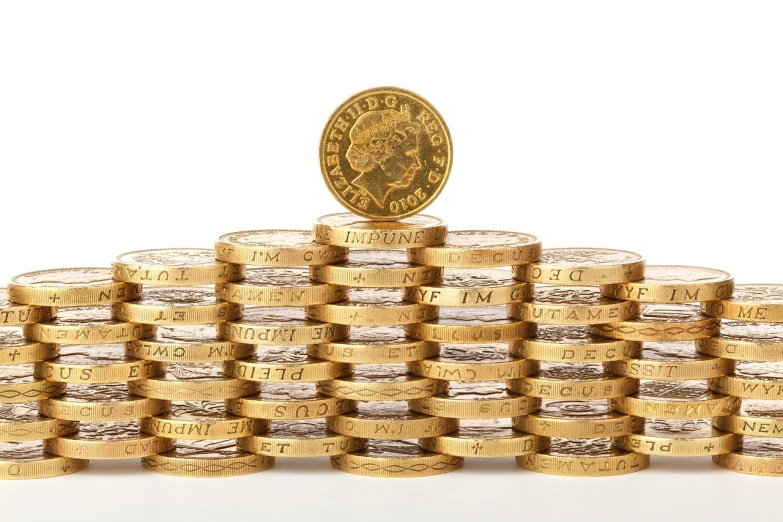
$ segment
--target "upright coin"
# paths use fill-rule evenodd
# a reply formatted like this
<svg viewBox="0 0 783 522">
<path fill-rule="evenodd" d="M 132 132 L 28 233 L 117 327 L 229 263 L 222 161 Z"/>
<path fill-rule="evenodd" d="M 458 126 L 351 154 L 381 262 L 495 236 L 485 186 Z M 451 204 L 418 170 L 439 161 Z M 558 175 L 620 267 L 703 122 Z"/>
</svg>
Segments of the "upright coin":
<svg viewBox="0 0 783 522">
<path fill-rule="evenodd" d="M 221 261 L 254 266 L 284 267 L 321 265 L 341 262 L 348 258 L 348 249 L 320 244 L 313 240 L 312 231 L 306 230 L 252 230 L 229 233 L 222 236 L 215 242 L 215 257 Z"/>
<path fill-rule="evenodd" d="M 556 249 L 544 249 L 539 261 L 528 264 L 521 264 L 514 267 L 514 277 L 525 282 L 564 285 L 581 285 L 585 286 L 627 282 L 641 279 L 645 273 L 645 262 L 643 257 L 637 253 L 618 250 L 591 248 L 558 248 Z"/>
<path fill-rule="evenodd" d="M 408 251 L 408 256 L 411 262 L 432 266 L 454 268 L 471 268 L 504 267 L 524 264 L 539 260 L 542 252 L 541 242 L 537 237 L 530 234 L 515 232 L 480 230 L 463 230 L 449 233 L 446 243 L 438 246 L 422 248 L 415 248 Z"/>
<path fill-rule="evenodd" d="M 323 177 L 330 191 L 343 206 L 353 213 L 376 220 L 396 220 L 416 214 L 429 205 L 440 193 L 448 178 L 452 164 L 452 146 L 450 134 L 441 116 L 430 103 L 415 93 L 395 87 L 379 87 L 359 92 L 340 105 L 331 116 L 323 131 L 320 146 L 320 166 Z"/>
<path fill-rule="evenodd" d="M 625 299 L 650 303 L 684 303 L 710 301 L 727 298 L 733 294 L 734 280 L 727 272 L 708 268 L 685 266 L 656 265 L 647 267 L 644 279 L 632 282 L 608 284 L 602 286 L 601 291 L 606 296 L 619 299 Z"/>
<path fill-rule="evenodd" d="M 329 245 L 356 248 L 387 249 L 405 249 L 437 245 L 445 242 L 447 233 L 447 225 L 442 219 L 425 215 L 412 216 L 398 221 L 373 221 L 358 217 L 352 214 L 343 213 L 341 214 L 332 214 L 320 217 L 313 228 L 313 237 L 317 242 Z"/>
<path fill-rule="evenodd" d="M 11 303 L 8 298 L 8 290 L 4 287 L 0 287 L 0 327 L 24 325 L 51 319 L 56 316 L 56 308 L 52 306 L 39 306 L 23 305 L 15 303 Z"/>
<path fill-rule="evenodd" d="M 169 248 L 129 252 L 121 255 L 112 263 L 112 273 L 115 280 L 146 285 L 181 286 L 205 285 L 237 280 L 243 277 L 244 267 L 238 264 L 231 264 L 215 259 L 214 249 L 194 248 Z"/>
<path fill-rule="evenodd" d="M 734 296 L 715 301 L 705 302 L 701 304 L 704 314 L 724 319 L 773 323 L 783 323 L 783 285 L 777 284 L 746 284 L 735 286 Z"/>
<path fill-rule="evenodd" d="M 40 306 L 83 306 L 107 304 L 134 299 L 140 295 L 141 286 L 137 284 L 117 281 L 113 280 L 110 268 L 65 268 L 26 273 L 14 277 L 8 285 L 8 296 L 12 302 Z"/>
</svg>

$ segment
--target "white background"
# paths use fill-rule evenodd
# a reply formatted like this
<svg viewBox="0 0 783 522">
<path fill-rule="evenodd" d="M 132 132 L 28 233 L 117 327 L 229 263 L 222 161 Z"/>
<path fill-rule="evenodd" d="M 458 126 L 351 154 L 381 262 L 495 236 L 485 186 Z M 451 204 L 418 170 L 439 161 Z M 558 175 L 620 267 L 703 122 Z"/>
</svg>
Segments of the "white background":
<svg viewBox="0 0 783 522">
<path fill-rule="evenodd" d="M 783 11 L 779 2 L 682 1 L 500 2 L 330 2 L 0 2 L 0 189 L 3 211 L 0 280 L 31 269 L 108 264 L 116 254 L 135 249 L 174 246 L 209 246 L 220 233 L 251 228 L 308 228 L 319 215 L 342 210 L 322 183 L 316 158 L 321 127 L 336 105 L 357 90 L 388 84 L 412 89 L 430 100 L 444 116 L 454 139 L 455 159 L 450 182 L 427 212 L 447 219 L 452 230 L 483 227 L 537 233 L 546 246 L 601 246 L 640 251 L 652 263 L 696 264 L 729 270 L 741 282 L 782 282 L 780 225 L 783 128 Z M 714 470 L 708 459 L 657 460 L 650 470 L 626 477 L 598 479 L 553 478 L 522 471 L 510 461 L 468 461 L 462 471 L 441 477 L 400 481 L 358 478 L 331 471 L 326 461 L 279 461 L 276 469 L 249 477 L 206 481 L 167 478 L 138 470 L 138 463 L 95 463 L 90 470 L 64 479 L 0 484 L 0 520 L 28 517 L 133 520 L 195 511 L 195 520 L 241 513 L 254 518 L 314 516 L 321 520 L 368 519 L 557 518 L 577 514 L 585 520 L 686 518 L 770 512 L 783 482 Z"/>
</svg>

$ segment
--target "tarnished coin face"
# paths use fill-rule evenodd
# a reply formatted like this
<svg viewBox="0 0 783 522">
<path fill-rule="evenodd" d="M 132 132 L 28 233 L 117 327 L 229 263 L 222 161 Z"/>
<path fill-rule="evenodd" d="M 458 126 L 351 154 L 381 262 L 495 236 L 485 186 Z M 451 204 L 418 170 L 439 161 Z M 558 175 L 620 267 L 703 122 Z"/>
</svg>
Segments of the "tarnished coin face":
<svg viewBox="0 0 783 522">
<path fill-rule="evenodd" d="M 452 164 L 452 146 L 450 134 L 441 116 L 430 103 L 415 93 L 395 87 L 379 87 L 355 94 L 336 109 L 325 126 L 320 142 L 320 166 L 323 177 L 330 191 L 343 206 L 353 213 L 376 220 L 395 220 L 416 214 L 429 205 L 440 193 L 448 178 Z"/>
</svg>

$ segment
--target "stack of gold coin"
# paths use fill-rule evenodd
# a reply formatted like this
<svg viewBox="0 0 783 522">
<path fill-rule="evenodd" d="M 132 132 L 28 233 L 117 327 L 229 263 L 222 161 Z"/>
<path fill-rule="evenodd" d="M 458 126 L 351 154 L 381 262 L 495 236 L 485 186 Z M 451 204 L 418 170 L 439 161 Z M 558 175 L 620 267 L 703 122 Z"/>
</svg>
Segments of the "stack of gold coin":
<svg viewBox="0 0 783 522">
<path fill-rule="evenodd" d="M 308 230 L 255 230 L 225 234 L 217 240 L 215 253 L 218 259 L 245 267 L 245 276 L 241 280 L 217 284 L 217 293 L 220 298 L 244 306 L 245 312 L 242 318 L 230 321 L 220 328 L 221 336 L 228 341 L 255 345 L 253 352 L 224 363 L 225 376 L 258 385 L 261 389 L 252 395 L 226 400 L 229 413 L 264 423 L 267 429 L 239 438 L 239 448 L 260 458 L 330 457 L 361 449 L 365 440 L 332 432 L 327 427 L 326 418 L 353 411 L 356 407 L 356 401 L 328 396 L 318 391 L 317 382 L 349 377 L 353 372 L 352 364 L 332 361 L 319 355 L 318 348 L 347 337 L 348 327 L 335 323 L 311 319 L 305 315 L 305 307 L 335 303 L 348 298 L 347 287 L 310 280 L 310 269 L 345 261 L 348 249 L 315 243 Z"/>
<path fill-rule="evenodd" d="M 697 342 L 698 349 L 704 356 L 724 358 L 732 363 L 732 372 L 709 379 L 709 387 L 713 392 L 734 397 L 740 402 L 737 409 L 728 415 L 715 418 L 713 424 L 717 429 L 734 434 L 744 439 L 739 447 L 734 447 L 731 452 L 713 456 L 714 463 L 722 468 L 738 472 L 758 475 L 783 476 L 783 285 L 765 284 L 745 284 L 736 286 L 733 296 L 703 303 L 702 310 L 705 314 L 722 320 L 721 331 Z"/>
<path fill-rule="evenodd" d="M 251 354 L 252 347 L 219 339 L 217 326 L 242 316 L 242 306 L 216 297 L 215 284 L 238 280 L 244 276 L 244 268 L 239 265 L 216 260 L 214 250 L 202 248 L 172 248 L 129 252 L 118 256 L 112 264 L 113 277 L 120 281 L 144 285 L 144 290 L 136 299 L 114 304 L 112 313 L 117 320 L 130 321 L 155 328 L 155 335 L 126 343 L 127 356 L 162 369 L 128 384 L 130 391 L 139 400 L 156 407 L 132 415 L 140 420 L 134 422 L 142 437 L 155 441 L 141 456 L 143 468 L 161 474 L 189 477 L 218 477 L 248 474 L 268 469 L 274 462 L 242 451 L 237 444 L 238 437 L 265 431 L 268 424 L 232 415 L 226 411 L 224 400 L 254 393 L 259 388 L 256 383 L 223 376 L 222 362 Z"/>
<path fill-rule="evenodd" d="M 29 376 L 22 377 L 30 389 L 23 394 L 29 400 L 38 400 L 38 418 L 33 405 L 27 405 L 26 416 L 37 423 L 34 432 L 44 439 L 37 464 L 39 473 L 54 474 L 70 473 L 86 467 L 88 459 L 125 458 L 128 447 L 148 443 L 138 431 L 138 426 L 122 427 L 110 426 L 102 421 L 121 421 L 108 411 L 115 401 L 130 400 L 126 383 L 162 371 L 158 366 L 126 357 L 122 342 L 149 336 L 155 329 L 126 321 L 114 320 L 111 315 L 111 304 L 138 297 L 141 287 L 137 284 L 114 281 L 109 268 L 76 268 L 48 270 L 23 274 L 13 278 L 7 290 L 10 300 L 46 310 L 40 322 L 32 322 L 23 327 L 25 347 L 37 346 L 48 353 L 35 362 Z M 31 448 L 21 454 L 34 452 Z"/>
<path fill-rule="evenodd" d="M 639 315 L 639 303 L 603 296 L 599 285 L 622 284 L 642 278 L 645 272 L 645 262 L 639 254 L 618 250 L 590 248 L 545 249 L 539 261 L 514 267 L 514 278 L 536 286 L 532 301 L 509 305 L 510 316 L 537 324 L 538 330 L 535 336 L 517 342 L 511 349 L 514 355 L 539 362 L 539 373 L 508 381 L 509 390 L 543 401 L 541 411 L 514 418 L 514 429 L 551 439 L 549 448 L 517 457 L 518 465 L 529 470 L 547 474 L 592 477 L 625 474 L 645 469 L 649 462 L 648 457 L 613 446 L 611 437 L 629 435 L 642 429 L 644 421 L 633 415 L 610 411 L 608 401 L 636 392 L 639 380 L 613 371 L 613 364 L 625 362 L 641 355 L 641 343 L 631 340 L 602 338 L 594 333 L 591 326 L 633 320 Z"/>
<path fill-rule="evenodd" d="M 720 320 L 703 313 L 699 307 L 733 295 L 733 279 L 726 272 L 707 268 L 680 266 L 648 266 L 643 279 L 625 283 L 609 283 L 602 286 L 602 294 L 608 298 L 630 300 L 641 305 L 641 315 L 636 318 L 591 326 L 591 333 L 619 340 L 643 342 L 642 352 L 629 359 L 607 363 L 607 369 L 615 374 L 640 380 L 638 392 L 625 397 L 616 397 L 611 400 L 611 408 L 617 414 L 633 415 L 645 418 L 644 428 L 633 433 L 619 434 L 614 438 L 615 447 L 645 455 L 668 456 L 711 456 L 725 454 L 737 448 L 741 438 L 730 432 L 713 428 L 711 419 L 734 412 L 739 400 L 707 384 L 715 379 L 721 380 L 734 370 L 734 361 L 697 350 L 697 344 L 719 332 Z"/>
<path fill-rule="evenodd" d="M 313 356 L 344 364 L 355 364 L 354 375 L 321 381 L 318 386 L 320 392 L 331 397 L 359 403 L 356 410 L 327 418 L 328 429 L 345 436 L 369 439 L 361 449 L 332 457 L 332 465 L 338 470 L 359 475 L 383 477 L 413 477 L 442 474 L 458 469 L 462 464 L 461 458 L 428 451 L 418 446 L 418 439 L 453 432 L 457 427 L 457 421 L 409 410 L 407 401 L 435 396 L 448 389 L 445 380 L 409 374 L 406 364 L 438 354 L 438 344 L 406 336 L 406 329 L 436 318 L 439 312 L 436 305 L 406 299 L 405 290 L 418 285 L 439 284 L 443 275 L 440 268 L 408 261 L 406 250 L 443 243 L 446 237 L 446 225 L 439 219 L 422 215 L 395 221 L 373 221 L 347 214 L 334 214 L 320 218 L 314 228 L 314 239 L 322 244 L 351 249 L 347 261 L 332 265 L 311 267 L 312 280 L 325 284 L 339 284 L 350 288 L 347 298 L 336 303 L 307 306 L 307 316 L 312 319 L 343 325 L 351 331 L 346 339 L 309 347 Z"/>
<path fill-rule="evenodd" d="M 538 411 L 542 400 L 506 389 L 506 381 L 537 374 L 538 363 L 511 353 L 515 344 L 535 334 L 535 324 L 508 316 L 507 305 L 528 302 L 533 298 L 533 285 L 512 278 L 512 267 L 536 261 L 541 257 L 541 242 L 531 234 L 502 231 L 467 230 L 450 232 L 446 243 L 430 247 L 417 248 L 409 251 L 410 261 L 440 267 L 445 272 L 441 283 L 420 284 L 405 290 L 407 301 L 440 306 L 440 318 L 407 327 L 410 335 L 421 340 L 440 343 L 440 353 L 435 357 L 408 363 L 411 372 L 421 377 L 448 381 L 450 388 L 437 395 L 410 400 L 413 411 L 459 422 L 459 429 L 452 433 L 424 438 L 420 441 L 422 448 L 458 457 L 518 457 L 548 448 L 549 438 L 513 430 L 512 419 Z"/>
</svg>

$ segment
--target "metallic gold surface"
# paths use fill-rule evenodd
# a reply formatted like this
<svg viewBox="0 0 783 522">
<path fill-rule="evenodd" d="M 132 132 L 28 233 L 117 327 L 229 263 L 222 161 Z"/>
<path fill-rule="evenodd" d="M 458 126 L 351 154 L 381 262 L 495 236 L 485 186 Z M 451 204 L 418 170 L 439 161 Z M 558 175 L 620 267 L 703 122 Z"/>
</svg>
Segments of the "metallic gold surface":
<svg viewBox="0 0 783 522">
<path fill-rule="evenodd" d="M 34 401 L 29 403 L 0 404 L 0 442 L 15 442 L 39 440 L 70 434 L 78 430 L 79 424 L 78 422 L 49 418 L 39 415 L 37 405 Z"/>
<path fill-rule="evenodd" d="M 420 360 L 438 355 L 440 351 L 439 343 L 420 341 L 406 336 L 404 327 L 399 325 L 391 326 L 351 326 L 349 338 L 338 341 L 309 345 L 308 352 L 312 357 L 338 362 L 361 364 L 390 363 L 399 363 Z"/>
<path fill-rule="evenodd" d="M 541 283 L 559 285 L 580 285 L 587 286 L 634 281 L 645 276 L 645 262 L 642 256 L 633 252 L 618 250 L 594 248 L 557 248 L 543 250 L 540 260 L 529 264 L 520 264 L 514 267 L 514 278 L 531 283 Z"/>
<path fill-rule="evenodd" d="M 210 286 L 178 287 L 168 287 L 163 286 L 147 288 L 140 297 L 131 301 L 112 304 L 112 313 L 114 317 L 121 320 L 147 324 L 211 324 L 236 319 L 242 316 L 243 309 L 242 305 L 219 300 L 215 295 L 214 287 Z"/>
<path fill-rule="evenodd" d="M 316 242 L 328 245 L 355 248 L 390 249 L 403 249 L 438 245 L 445 242 L 447 233 L 447 224 L 439 218 L 423 215 L 417 215 L 397 221 L 375 221 L 364 219 L 348 213 L 324 215 L 316 222 L 313 228 L 313 237 Z"/>
<path fill-rule="evenodd" d="M 515 418 L 513 427 L 520 431 L 542 436 L 573 439 L 588 439 L 610 437 L 638 432 L 644 425 L 644 418 L 612 412 L 605 400 L 570 400 L 554 401 L 544 401 L 539 412 Z"/>
<path fill-rule="evenodd" d="M 38 408 L 41 414 L 50 417 L 72 421 L 102 422 L 134 420 L 162 413 L 168 410 L 171 405 L 169 401 L 148 398 L 130 394 L 126 383 L 113 383 L 109 384 L 70 384 L 64 394 L 57 397 L 39 401 Z"/>
<path fill-rule="evenodd" d="M 26 479 L 47 478 L 66 475 L 83 470 L 89 465 L 87 460 L 62 457 L 44 452 L 43 443 L 36 441 L 25 441 L 23 442 L 0 442 L 0 479 Z"/>
<path fill-rule="evenodd" d="M 425 438 L 419 441 L 421 447 L 427 451 L 461 457 L 513 457 L 541 451 L 549 448 L 549 438 L 519 432 L 512 429 L 509 419 L 483 419 L 481 420 L 462 420 L 458 430 L 449 434 L 436 437 Z"/>
<path fill-rule="evenodd" d="M 436 283 L 442 280 L 443 269 L 419 264 L 409 263 L 405 250 L 371 250 L 353 249 L 348 260 L 337 264 L 310 267 L 311 278 L 317 282 L 354 287 L 396 288 Z"/>
<path fill-rule="evenodd" d="M 310 278 L 310 270 L 305 267 L 265 267 L 248 269 L 243 279 L 216 285 L 216 294 L 219 299 L 240 304 L 263 306 L 300 306 L 332 303 L 346 299 L 348 295 L 348 287 L 312 282 Z"/>
<path fill-rule="evenodd" d="M 570 400 L 581 400 L 604 399 L 623 396 L 636 392 L 638 388 L 638 380 L 614 375 L 605 371 L 601 364 L 589 363 L 570 364 L 552 363 L 541 363 L 539 374 L 532 376 L 508 381 L 508 390 L 525 395 L 547 399 Z"/>
<path fill-rule="evenodd" d="M 428 359 L 408 363 L 408 368 L 411 373 L 422 376 L 451 381 L 499 381 L 518 378 L 534 374 L 538 371 L 538 362 L 519 358 L 509 354 L 509 343 L 490 343 L 478 345 L 466 345 L 443 343 L 439 356 Z"/>
<path fill-rule="evenodd" d="M 697 349 L 702 353 L 717 357 L 722 357 L 737 360 L 768 362 L 783 360 L 783 324 L 773 323 L 760 323 L 741 321 L 722 320 L 719 333 L 707 338 L 696 341 Z"/>
<path fill-rule="evenodd" d="M 63 308 L 59 310 L 58 316 L 50 321 L 27 325 L 23 327 L 25 337 L 41 342 L 64 344 L 94 344 L 113 343 L 131 341 L 148 337 L 154 334 L 156 329 L 155 325 L 144 325 L 121 320 L 113 319 L 110 307 L 103 305 L 94 305 Z"/>
<path fill-rule="evenodd" d="M 718 467 L 732 471 L 751 475 L 772 476 L 778 477 L 783 476 L 783 441 L 776 439 L 767 439 L 751 437 L 745 437 L 742 447 L 730 453 L 713 456 L 713 461 Z"/>
<path fill-rule="evenodd" d="M 115 280 L 146 285 L 183 286 L 206 285 L 238 280 L 244 276 L 244 265 L 232 264 L 217 260 L 213 249 L 195 248 L 167 248 L 129 252 L 118 256 L 112 264 L 112 274 Z"/>
<path fill-rule="evenodd" d="M 356 411 L 326 418 L 326 425 L 329 430 L 341 434 L 361 438 L 392 440 L 425 438 L 438 436 L 455 431 L 458 427 L 458 419 L 435 417 L 419 413 L 409 409 L 406 403 L 398 401 L 378 402 L 362 403 Z"/>
<path fill-rule="evenodd" d="M 638 318 L 614 323 L 591 326 L 589 332 L 594 335 L 633 341 L 659 342 L 697 340 L 716 335 L 720 329 L 720 320 L 704 315 L 697 304 L 647 304 L 642 307 L 641 314 Z"/>
<path fill-rule="evenodd" d="M 519 466 L 530 471 L 553 475 L 580 477 L 598 477 L 620 475 L 643 470 L 649 466 L 649 456 L 626 451 L 612 446 L 610 439 L 584 439 L 580 440 L 560 439 L 552 439 L 549 450 L 517 457 L 516 461 Z"/>
<path fill-rule="evenodd" d="M 464 230 L 450 232 L 445 244 L 432 247 L 415 248 L 408 251 L 408 257 L 411 262 L 432 266 L 452 268 L 473 268 L 506 267 L 514 265 L 521 265 L 539 260 L 541 255 L 541 241 L 536 237 L 530 234 L 515 232 L 484 230 Z"/>
<path fill-rule="evenodd" d="M 255 351 L 253 345 L 234 342 L 220 339 L 217 334 L 217 325 L 161 325 L 156 328 L 156 332 L 153 336 L 140 340 L 127 342 L 125 348 L 126 354 L 131 357 L 142 359 L 165 362 L 186 363 L 219 362 L 250 357 Z"/>
<path fill-rule="evenodd" d="M 628 320 L 637 317 L 640 312 L 640 304 L 629 301 L 622 301 L 604 297 L 597 288 L 580 286 L 552 286 L 540 285 L 536 288 L 534 298 L 528 302 L 515 303 L 508 305 L 508 315 L 520 320 L 544 324 L 566 325 L 571 324 L 602 324 Z"/>
<path fill-rule="evenodd" d="M 349 327 L 344 325 L 338 325 L 307 319 L 303 309 L 290 307 L 254 307 L 245 309 L 243 317 L 236 320 L 218 324 L 218 333 L 221 338 L 236 342 L 259 345 L 272 345 L 283 346 L 324 343 L 348 338 Z"/>
<path fill-rule="evenodd" d="M 650 455 L 690 457 L 697 456 L 708 456 L 731 452 L 739 447 L 742 441 L 741 436 L 715 429 L 709 420 L 688 420 L 657 419 L 646 421 L 641 432 L 615 437 L 612 442 L 617 446 L 628 451 Z"/>
<path fill-rule="evenodd" d="M 18 304 L 9 302 L 7 289 L 4 287 L 0 287 L 0 327 L 24 325 L 49 320 L 55 317 L 57 309 L 53 306 L 35 306 Z"/>
<path fill-rule="evenodd" d="M 479 308 L 465 307 L 444 307 L 440 309 L 439 318 L 426 322 L 407 325 L 405 329 L 406 334 L 417 339 L 436 342 L 446 342 L 466 344 L 477 344 L 513 341 L 533 336 L 536 331 L 536 325 L 508 317 L 506 311 L 503 307 L 483 307 Z"/>
<path fill-rule="evenodd" d="M 61 347 L 60 353 L 55 359 L 34 363 L 34 373 L 37 378 L 55 382 L 76 383 L 106 383 L 125 382 L 158 376 L 165 371 L 165 363 L 130 358 L 125 353 L 123 344 L 113 344 L 85 345 L 66 345 Z"/>
<path fill-rule="evenodd" d="M 541 361 L 577 363 L 582 362 L 605 362 L 631 358 L 641 354 L 642 344 L 636 341 L 627 341 L 607 338 L 589 334 L 589 327 L 584 325 L 538 325 L 537 333 L 532 337 L 511 343 L 509 349 L 510 353 L 518 357 Z"/>
<path fill-rule="evenodd" d="M 260 392 L 240 398 L 231 399 L 226 401 L 226 409 L 236 415 L 253 418 L 280 420 L 298 420 L 320 418 L 351 412 L 358 406 L 356 401 L 326 396 L 318 392 L 315 383 L 264 383 Z"/>
<path fill-rule="evenodd" d="M 450 134 L 442 117 L 430 103 L 416 93 L 395 87 L 378 87 L 356 93 L 339 106 L 330 117 L 322 133 L 319 149 L 321 173 L 332 195 L 348 210 L 363 217 L 381 220 L 397 220 L 416 214 L 431 204 L 440 193 L 448 179 L 452 163 L 452 146 Z"/>
<path fill-rule="evenodd" d="M 538 410 L 541 404 L 540 400 L 508 391 L 503 382 L 452 382 L 447 390 L 436 396 L 425 398 L 419 398 L 409 401 L 409 409 L 426 414 L 441 417 L 463 419 L 485 419 L 506 418 L 529 414 Z"/>
<path fill-rule="evenodd" d="M 668 342 L 645 342 L 641 357 L 605 363 L 606 369 L 612 373 L 629 377 L 657 380 L 694 380 L 705 379 L 727 375 L 734 370 L 735 364 L 732 360 L 719 358 L 703 355 L 697 352 L 693 341 L 670 341 Z"/>
<path fill-rule="evenodd" d="M 216 363 L 210 363 L 199 365 L 168 364 L 166 373 L 159 377 L 128 382 L 129 391 L 134 394 L 152 398 L 177 401 L 213 401 L 240 397 L 258 392 L 260 387 L 260 383 L 242 380 L 224 376 L 221 365 Z"/>
<path fill-rule="evenodd" d="M 455 471 L 463 466 L 463 458 L 432 453 L 421 448 L 415 441 L 397 440 L 370 440 L 365 449 L 349 454 L 331 457 L 331 464 L 337 470 L 356 475 L 387 478 L 408 478 L 438 475 Z"/>
<path fill-rule="evenodd" d="M 744 284 L 735 286 L 733 296 L 716 301 L 704 302 L 701 306 L 704 313 L 711 316 L 724 319 L 773 323 L 783 322 L 783 285 L 775 284 Z"/>
<path fill-rule="evenodd" d="M 52 307 L 103 305 L 137 298 L 141 291 L 141 286 L 137 284 L 121 282 L 113 280 L 110 268 L 64 268 L 25 273 L 14 277 L 8 285 L 8 297 L 11 302 L 32 305 Z"/>
<path fill-rule="evenodd" d="M 777 400 L 783 399 L 783 364 L 772 362 L 752 362 L 742 361 L 736 363 L 736 368 L 731 375 L 709 379 L 708 384 L 710 389 L 716 392 L 737 397 L 752 399 Z"/>
<path fill-rule="evenodd" d="M 738 410 L 732 414 L 713 419 L 713 425 L 721 430 L 748 436 L 779 438 L 783 437 L 783 401 L 756 399 L 745 399 Z"/>
<path fill-rule="evenodd" d="M 264 382 L 313 382 L 349 376 L 353 373 L 353 368 L 350 364 L 333 362 L 309 357 L 306 346 L 267 347 L 259 346 L 255 355 L 245 359 L 223 362 L 224 373 L 228 376 L 251 381 Z"/>
<path fill-rule="evenodd" d="M 143 434 L 135 421 L 122 421 L 118 422 L 94 422 L 82 423 L 78 432 L 71 435 L 44 440 L 44 450 L 53 454 L 71 458 L 105 460 L 122 459 L 143 457 L 167 451 L 174 447 L 174 440 Z"/>
<path fill-rule="evenodd" d="M 250 453 L 274 457 L 324 457 L 355 452 L 364 449 L 368 440 L 341 435 L 328 431 L 324 419 L 305 420 L 275 421 L 268 432 L 260 435 L 245 437 L 238 440 L 239 448 Z"/>
<path fill-rule="evenodd" d="M 734 281 L 730 274 L 720 270 L 698 267 L 666 265 L 651 265 L 647 266 L 644 279 L 627 283 L 603 285 L 601 289 L 602 293 L 608 297 L 652 303 L 685 303 L 710 301 L 731 297 L 734 287 Z"/>
<path fill-rule="evenodd" d="M 146 434 L 180 440 L 211 440 L 243 437 L 267 432 L 271 425 L 267 420 L 243 418 L 227 413 L 223 401 L 189 401 L 171 405 L 170 411 L 141 419 L 139 423 L 140 429 Z"/>
<path fill-rule="evenodd" d="M 478 269 L 449 269 L 445 271 L 442 283 L 417 286 L 403 289 L 404 299 L 410 302 L 422 303 L 440 306 L 482 306 L 501 305 L 531 300 L 533 296 L 533 285 L 514 280 L 507 269 L 493 268 L 480 268 Z"/>
<path fill-rule="evenodd" d="M 59 353 L 59 345 L 34 341 L 25 338 L 21 328 L 17 327 L 0 327 L 0 366 L 5 365 L 26 364 L 40 361 L 56 357 Z"/>
<path fill-rule="evenodd" d="M 318 390 L 325 395 L 346 399 L 368 401 L 386 401 L 415 399 L 423 397 L 429 397 L 443 393 L 448 389 L 448 382 L 409 374 L 404 364 L 384 364 L 382 365 L 360 365 L 356 367 L 353 375 L 341 378 L 318 382 Z"/>
<path fill-rule="evenodd" d="M 215 242 L 215 257 L 222 261 L 253 266 L 286 267 L 297 266 L 309 266 L 343 262 L 348 256 L 348 249 L 320 244 L 314 241 L 310 230 L 252 230 L 229 233 L 222 236 Z"/>
<path fill-rule="evenodd" d="M 0 366 L 0 404 L 19 403 L 40 400 L 61 395 L 65 390 L 65 384 L 35 378 L 32 365 L 20 365 Z"/>
<path fill-rule="evenodd" d="M 711 418 L 731 414 L 739 408 L 741 399 L 709 391 L 705 381 L 642 381 L 640 384 L 638 393 L 628 396 L 611 399 L 609 403 L 612 410 L 642 417 L 658 419 L 698 419 Z"/>
<path fill-rule="evenodd" d="M 262 471 L 272 468 L 274 464 L 274 458 L 247 453 L 239 449 L 234 439 L 201 441 L 197 440 L 184 440 L 177 442 L 176 448 L 161 454 L 148 456 L 141 459 L 142 466 L 147 470 L 166 475 L 182 477 L 209 478 L 245 475 Z"/>
<path fill-rule="evenodd" d="M 305 307 L 307 318 L 336 324 L 351 325 L 405 325 L 435 319 L 438 315 L 438 307 L 430 305 L 405 301 L 399 290 L 383 288 L 351 288 L 348 299 L 336 303 L 310 306 Z"/>
</svg>

